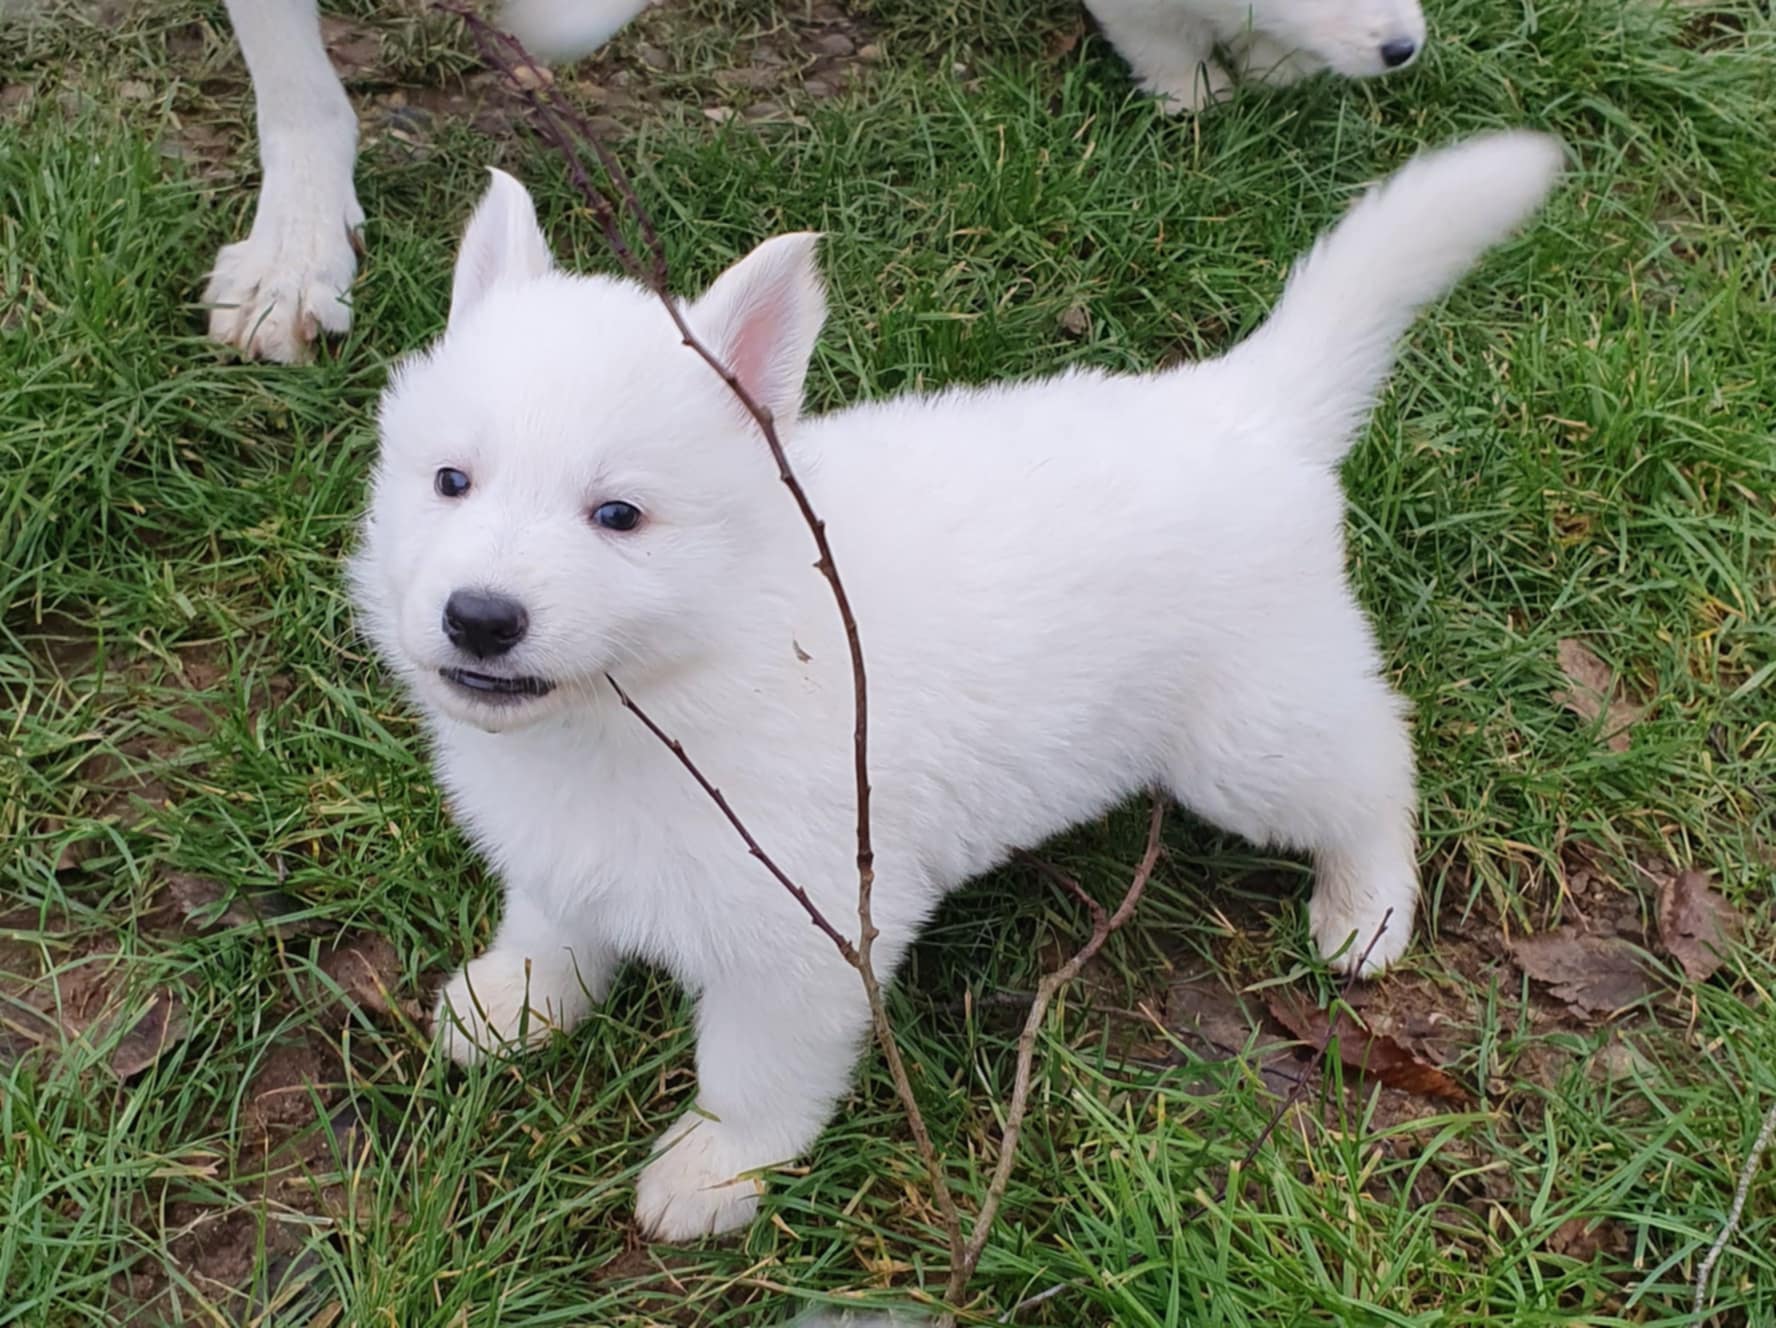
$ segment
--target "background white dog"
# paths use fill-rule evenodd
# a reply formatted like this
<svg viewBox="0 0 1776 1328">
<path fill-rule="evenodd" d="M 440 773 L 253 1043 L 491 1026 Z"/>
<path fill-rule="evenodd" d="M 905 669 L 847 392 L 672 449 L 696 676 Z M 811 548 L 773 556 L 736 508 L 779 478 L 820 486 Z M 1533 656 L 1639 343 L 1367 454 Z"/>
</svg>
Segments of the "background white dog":
<svg viewBox="0 0 1776 1328">
<path fill-rule="evenodd" d="M 1404 67 L 1414 60 L 1425 42 L 1425 22 L 1418 0 L 1085 0 L 1103 32 L 1127 62 L 1142 87 L 1161 96 L 1171 110 L 1194 110 L 1227 94 L 1238 78 L 1278 87 L 1327 69 L 1349 77 L 1370 77 Z"/>
<path fill-rule="evenodd" d="M 263 176 L 253 225 L 246 239 L 221 248 L 204 293 L 211 338 L 253 357 L 288 363 L 307 359 L 319 335 L 347 331 L 364 215 L 354 192 L 357 117 L 325 53 L 315 0 L 227 0 L 227 8 L 253 82 Z M 1102 28 L 1145 86 L 1177 108 L 1195 108 L 1229 88 L 1232 78 L 1213 53 L 1219 47 L 1237 73 L 1267 82 L 1285 82 L 1322 67 L 1361 77 L 1409 62 L 1423 41 L 1425 27 L 1416 0 L 1086 0 Z M 649 0 L 508 0 L 499 20 L 538 57 L 563 61 L 594 51 L 644 9 Z"/>
<path fill-rule="evenodd" d="M 397 372 L 381 406 L 382 447 L 353 582 L 376 646 L 424 711 L 453 808 L 504 881 L 506 911 L 492 947 L 449 981 L 440 1004 L 439 1037 L 458 1060 L 574 1025 L 630 954 L 662 964 L 698 994 L 697 1104 L 667 1131 L 639 1183 L 638 1216 L 652 1234 L 682 1239 L 741 1226 L 757 1207 L 753 1173 L 807 1149 L 847 1087 L 868 1016 L 858 978 L 756 861 L 671 755 L 614 701 L 608 672 L 685 746 L 773 855 L 836 923 L 855 917 L 850 675 L 836 617 L 808 539 L 752 426 L 720 379 L 684 347 L 655 297 L 632 283 L 555 271 L 527 192 L 498 172 L 464 236 L 444 337 Z M 1535 134 L 1500 134 L 1420 158 L 1358 204 L 1299 267 L 1270 321 L 1225 357 L 1142 378 L 1077 371 L 1046 381 L 891 400 L 799 419 L 805 372 L 825 311 L 812 234 L 780 235 L 737 262 L 687 312 L 691 323 L 775 417 L 832 541 L 856 610 L 871 680 L 879 964 L 890 972 L 946 891 L 1155 783 L 1204 818 L 1254 840 L 1311 851 L 1317 869 L 1309 922 L 1320 952 L 1344 967 L 1379 933 L 1369 965 L 1387 966 L 1407 948 L 1417 894 L 1413 765 L 1407 724 L 1344 575 L 1339 460 L 1357 436 L 1410 318 L 1539 205 L 1559 170 L 1559 145 Z"/>
</svg>

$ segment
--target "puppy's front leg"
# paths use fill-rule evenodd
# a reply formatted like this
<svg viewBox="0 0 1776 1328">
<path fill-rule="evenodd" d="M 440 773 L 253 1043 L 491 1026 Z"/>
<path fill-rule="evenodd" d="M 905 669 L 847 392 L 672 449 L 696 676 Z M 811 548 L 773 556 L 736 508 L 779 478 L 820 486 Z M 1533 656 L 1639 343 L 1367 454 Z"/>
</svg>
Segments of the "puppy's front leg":
<svg viewBox="0 0 1776 1328">
<path fill-rule="evenodd" d="M 227 8 L 253 83 L 263 176 L 253 225 L 247 239 L 221 248 L 205 291 L 211 339 L 239 349 L 244 355 L 287 363 L 305 361 L 320 333 L 344 333 L 350 326 L 349 290 L 355 275 L 358 232 L 365 220 L 352 184 L 358 121 L 323 46 L 315 0 L 227 0 Z"/>
<path fill-rule="evenodd" d="M 1104 34 L 1128 64 L 1140 87 L 1161 97 L 1167 112 L 1194 112 L 1228 95 L 1233 87 L 1229 74 L 1215 59 L 1213 33 L 1206 25 L 1182 12 L 1172 0 L 1087 0 L 1087 6 Z"/>
<path fill-rule="evenodd" d="M 780 965 L 729 973 L 703 990 L 698 1009 L 698 1103 L 664 1132 L 638 1183 L 637 1216 L 643 1229 L 657 1238 L 681 1242 L 746 1226 L 757 1211 L 760 1182 L 749 1172 L 797 1158 L 812 1144 L 846 1090 L 870 1019 L 859 976 L 834 953 L 799 966 L 793 957 Z M 886 974 L 891 953 L 878 961 Z"/>
<path fill-rule="evenodd" d="M 551 915 L 518 890 L 508 887 L 505 914 L 491 947 L 452 976 L 438 996 L 434 1027 L 440 1048 L 460 1064 L 469 1065 L 494 1052 L 526 1049 L 540 1044 L 557 1031 L 568 1032 L 607 991 L 619 961 L 616 952 L 585 928 Z"/>
</svg>

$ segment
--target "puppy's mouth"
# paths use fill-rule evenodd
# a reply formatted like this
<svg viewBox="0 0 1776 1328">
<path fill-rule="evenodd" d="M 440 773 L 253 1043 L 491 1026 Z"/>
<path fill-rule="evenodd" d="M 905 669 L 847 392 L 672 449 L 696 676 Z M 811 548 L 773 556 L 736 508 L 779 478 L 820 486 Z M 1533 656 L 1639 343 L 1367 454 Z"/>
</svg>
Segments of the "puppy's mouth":
<svg viewBox="0 0 1776 1328">
<path fill-rule="evenodd" d="M 447 667 L 439 670 L 439 676 L 453 687 L 481 701 L 494 704 L 510 704 L 529 698 L 541 698 L 554 690 L 555 684 L 547 679 L 533 676 L 494 675 L 456 667 Z"/>
</svg>

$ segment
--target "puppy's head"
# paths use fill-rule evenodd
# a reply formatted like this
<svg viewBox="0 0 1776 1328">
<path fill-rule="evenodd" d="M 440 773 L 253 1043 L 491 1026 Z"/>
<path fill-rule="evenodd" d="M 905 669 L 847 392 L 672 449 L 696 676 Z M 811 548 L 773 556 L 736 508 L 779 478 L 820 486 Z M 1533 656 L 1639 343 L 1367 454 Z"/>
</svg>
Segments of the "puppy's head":
<svg viewBox="0 0 1776 1328">
<path fill-rule="evenodd" d="M 1252 27 L 1276 37 L 1282 44 L 1315 56 L 1338 73 L 1349 77 L 1368 77 L 1384 74 L 1412 63 L 1425 43 L 1426 26 L 1419 0 L 1230 0 L 1248 17 Z"/>
<path fill-rule="evenodd" d="M 396 371 L 381 403 L 381 449 L 352 582 L 367 626 L 381 651 L 425 707 L 493 731 L 523 726 L 593 696 L 607 671 L 635 684 L 703 663 L 771 592 L 766 566 L 795 521 L 763 445 L 732 391 L 681 339 L 656 296 L 633 283 L 556 272 L 528 194 L 514 179 L 499 172 L 469 224 L 455 270 L 449 324 L 441 340 Z M 731 268 L 684 312 L 693 329 L 786 430 L 797 417 L 808 359 L 826 309 L 810 234 L 768 240 Z"/>
</svg>

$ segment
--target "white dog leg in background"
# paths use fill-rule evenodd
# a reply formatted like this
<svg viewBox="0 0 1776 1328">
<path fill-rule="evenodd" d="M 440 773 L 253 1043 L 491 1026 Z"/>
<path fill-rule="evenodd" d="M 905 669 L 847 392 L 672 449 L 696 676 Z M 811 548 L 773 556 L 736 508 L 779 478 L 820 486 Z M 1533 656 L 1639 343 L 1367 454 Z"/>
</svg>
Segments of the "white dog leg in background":
<svg viewBox="0 0 1776 1328">
<path fill-rule="evenodd" d="M 1172 0 L 1087 0 L 1087 6 L 1103 33 L 1127 63 L 1141 88 L 1162 98 L 1169 112 L 1194 112 L 1230 93 L 1233 84 L 1230 76 L 1214 55 L 1214 32 Z"/>
<path fill-rule="evenodd" d="M 308 359 L 320 333 L 344 333 L 350 326 L 349 289 L 355 276 L 359 229 L 364 219 L 352 185 L 358 121 L 323 46 L 315 0 L 227 0 L 228 11 L 253 83 L 263 177 L 253 224 L 247 239 L 221 248 L 205 292 L 211 338 L 251 356 L 290 364 Z"/>
</svg>

